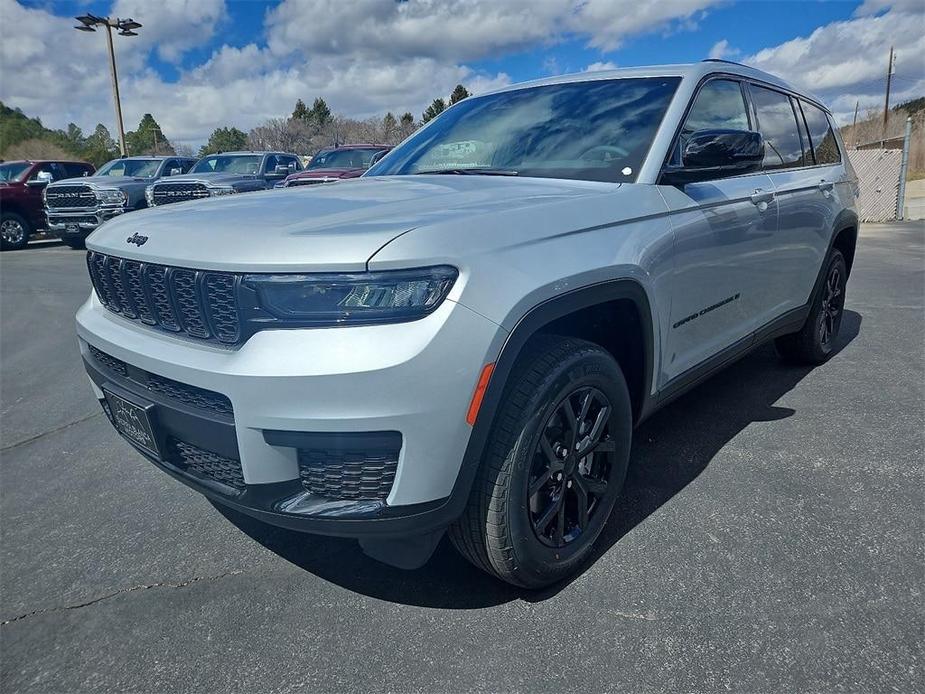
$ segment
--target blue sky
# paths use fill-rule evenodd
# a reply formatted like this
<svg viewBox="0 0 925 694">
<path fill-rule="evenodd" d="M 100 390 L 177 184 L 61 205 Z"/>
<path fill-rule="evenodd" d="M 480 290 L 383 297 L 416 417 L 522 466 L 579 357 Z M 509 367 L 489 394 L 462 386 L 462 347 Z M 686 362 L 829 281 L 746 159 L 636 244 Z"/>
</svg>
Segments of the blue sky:
<svg viewBox="0 0 925 694">
<path fill-rule="evenodd" d="M 860 101 L 862 112 L 880 103 L 889 43 L 897 44 L 896 99 L 925 95 L 925 0 L 808 1 L 646 0 L 339 0 L 90 0 L 0 0 L 0 99 L 58 128 L 73 120 L 85 129 L 111 121 L 103 36 L 72 31 L 72 16 L 86 12 L 131 16 L 144 25 L 138 38 L 116 38 L 127 126 L 131 128 L 145 111 L 153 112 L 170 138 L 195 145 L 207 138 L 213 126 L 236 125 L 245 130 L 270 117 L 287 116 L 296 98 L 324 97 L 335 111 L 358 118 L 410 110 L 417 116 L 433 97 L 448 94 L 457 81 L 477 92 L 499 85 L 555 74 L 605 67 L 692 61 L 714 55 L 747 62 L 797 82 L 822 95 L 843 120 Z"/>
</svg>

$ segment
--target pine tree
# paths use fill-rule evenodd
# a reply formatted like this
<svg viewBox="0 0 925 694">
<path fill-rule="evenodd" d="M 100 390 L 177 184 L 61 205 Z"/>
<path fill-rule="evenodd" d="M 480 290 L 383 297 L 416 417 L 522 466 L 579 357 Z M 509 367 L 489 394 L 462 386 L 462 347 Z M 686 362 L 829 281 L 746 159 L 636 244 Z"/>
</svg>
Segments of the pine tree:
<svg viewBox="0 0 925 694">
<path fill-rule="evenodd" d="M 422 114 L 422 123 L 427 123 L 441 113 L 446 109 L 446 104 L 443 98 L 436 98 L 432 103 Z"/>
<path fill-rule="evenodd" d="M 450 96 L 449 104 L 452 105 L 466 98 L 471 95 L 465 87 L 461 84 L 457 84 Z"/>
</svg>

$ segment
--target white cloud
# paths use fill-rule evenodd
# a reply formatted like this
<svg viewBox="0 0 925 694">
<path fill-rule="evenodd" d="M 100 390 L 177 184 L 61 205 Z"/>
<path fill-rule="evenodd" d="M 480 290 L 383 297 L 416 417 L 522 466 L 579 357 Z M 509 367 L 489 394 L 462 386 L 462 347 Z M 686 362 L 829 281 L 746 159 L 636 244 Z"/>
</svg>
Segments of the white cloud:
<svg viewBox="0 0 925 694">
<path fill-rule="evenodd" d="M 599 61 L 590 64 L 583 69 L 582 72 L 589 72 L 613 70 L 619 68 L 613 61 Z"/>
<path fill-rule="evenodd" d="M 173 63 L 178 62 L 184 53 L 190 49 L 208 43 L 211 39 L 219 25 L 227 16 L 225 0 L 158 0 L 155 11 L 151 12 L 151 0 L 116 0 L 111 12 L 112 16 L 124 18 L 142 18 L 143 27 L 139 32 L 139 37 L 131 39 L 137 49 L 147 52 L 153 48 L 162 60 Z"/>
<path fill-rule="evenodd" d="M 729 41 L 725 39 L 722 39 L 714 44 L 709 51 L 708 57 L 712 59 L 728 59 L 736 56 L 740 54 L 740 51 L 730 46 Z"/>
<path fill-rule="evenodd" d="M 818 28 L 808 36 L 796 38 L 776 46 L 767 48 L 743 59 L 746 63 L 780 76 L 819 95 L 844 123 L 853 113 L 855 103 L 859 101 L 862 110 L 882 104 L 885 75 L 890 45 L 895 47 L 897 59 L 893 103 L 925 94 L 925 72 L 922 65 L 925 52 L 925 2 L 902 4 L 901 9 L 890 9 L 883 14 L 866 14 L 848 20 L 833 22 Z M 870 10 L 882 9 L 887 3 L 870 1 Z"/>
<path fill-rule="evenodd" d="M 417 0 L 413 2 L 385 2 L 381 0 L 285 0 L 268 14 L 267 27 L 270 49 L 280 56 L 299 49 L 309 54 L 349 54 L 380 58 L 420 56 L 456 61 L 467 61 L 542 44 L 556 43 L 567 37 L 578 37 L 592 47 L 607 51 L 616 49 L 627 36 L 655 30 L 689 27 L 705 9 L 717 4 L 722 0 L 662 0 L 655 2 L 632 0 L 458 0 L 451 2 L 436 0 Z"/>
</svg>

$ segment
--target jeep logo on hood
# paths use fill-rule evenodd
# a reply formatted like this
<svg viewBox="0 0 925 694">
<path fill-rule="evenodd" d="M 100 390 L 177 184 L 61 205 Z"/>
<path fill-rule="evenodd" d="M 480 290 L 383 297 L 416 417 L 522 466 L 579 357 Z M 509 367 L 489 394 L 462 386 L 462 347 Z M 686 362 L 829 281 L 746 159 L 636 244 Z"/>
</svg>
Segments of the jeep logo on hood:
<svg viewBox="0 0 925 694">
<path fill-rule="evenodd" d="M 131 236 L 126 239 L 126 242 L 134 244 L 140 247 L 147 242 L 148 238 L 147 236 L 141 235 L 136 232 Z"/>
</svg>

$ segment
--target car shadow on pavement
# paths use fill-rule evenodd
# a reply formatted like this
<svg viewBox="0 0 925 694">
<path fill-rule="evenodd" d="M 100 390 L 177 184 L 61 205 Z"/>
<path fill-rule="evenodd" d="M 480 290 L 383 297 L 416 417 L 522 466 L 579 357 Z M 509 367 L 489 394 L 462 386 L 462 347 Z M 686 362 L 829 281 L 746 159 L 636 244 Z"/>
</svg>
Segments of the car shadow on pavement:
<svg viewBox="0 0 925 694">
<path fill-rule="evenodd" d="M 538 592 L 517 589 L 484 574 L 459 556 L 445 537 L 426 566 L 412 572 L 389 567 L 365 556 L 354 540 L 307 535 L 266 525 L 220 506 L 215 506 L 229 521 L 266 548 L 304 570 L 347 589 L 382 600 L 410 605 L 451 609 L 477 609 L 519 599 L 535 603 L 554 596 L 582 574 L 621 539 L 699 476 L 718 452 L 743 429 L 753 422 L 775 421 L 792 416 L 796 411 L 774 404 L 812 371 L 811 367 L 784 364 L 776 355 L 773 345 L 766 345 L 680 398 L 641 425 L 635 432 L 630 467 L 622 495 L 584 568 L 570 579 Z M 862 318 L 857 312 L 845 311 L 836 349 L 840 351 L 859 334 Z"/>
</svg>

